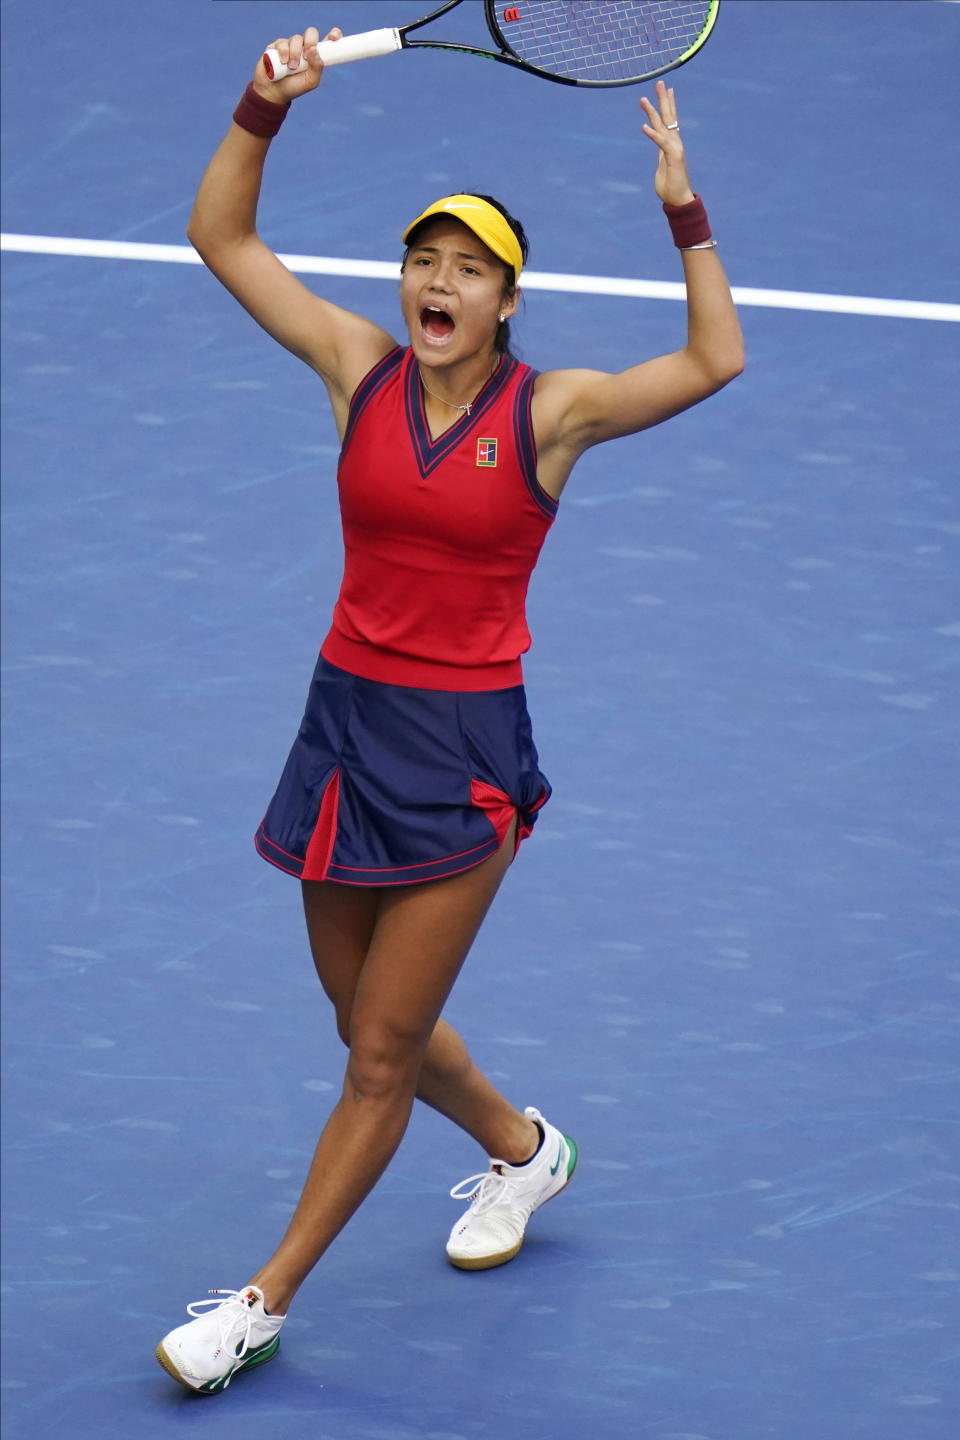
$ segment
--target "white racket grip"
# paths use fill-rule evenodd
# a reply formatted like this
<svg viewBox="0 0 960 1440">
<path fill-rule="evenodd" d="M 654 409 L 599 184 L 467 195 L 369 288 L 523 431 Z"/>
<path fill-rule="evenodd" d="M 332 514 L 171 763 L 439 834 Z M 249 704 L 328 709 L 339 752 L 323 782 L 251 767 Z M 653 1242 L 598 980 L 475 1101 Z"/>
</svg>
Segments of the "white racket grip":
<svg viewBox="0 0 960 1440">
<path fill-rule="evenodd" d="M 335 41 L 322 41 L 316 46 L 319 57 L 325 66 L 339 64 L 392 53 L 403 48 L 399 30 L 395 28 L 385 28 L 347 36 Z M 265 53 L 265 61 L 272 80 L 276 81 L 293 72 L 284 65 L 275 49 L 271 47 Z M 303 57 L 296 71 L 302 71 L 308 68 L 307 60 Z"/>
</svg>

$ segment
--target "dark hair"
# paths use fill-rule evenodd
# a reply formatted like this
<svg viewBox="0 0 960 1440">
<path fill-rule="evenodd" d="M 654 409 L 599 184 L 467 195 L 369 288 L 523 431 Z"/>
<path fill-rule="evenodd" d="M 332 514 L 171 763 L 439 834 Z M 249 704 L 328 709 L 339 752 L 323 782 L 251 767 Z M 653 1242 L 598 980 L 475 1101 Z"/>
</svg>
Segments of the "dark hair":
<svg viewBox="0 0 960 1440">
<path fill-rule="evenodd" d="M 529 244 L 522 223 L 509 213 L 505 206 L 492 196 L 478 191 L 459 191 L 450 193 L 467 194 L 474 194 L 492 206 L 502 214 L 515 234 L 521 250 L 522 259 L 525 266 L 529 252 Z M 494 340 L 494 351 L 513 357 L 510 345 L 510 321 L 499 322 Z M 504 296 L 512 295 L 516 287 L 516 273 L 513 267 L 502 261 L 505 274 Z M 401 264 L 401 273 L 405 266 L 409 250 L 415 242 L 420 226 L 419 224 L 410 234 Z M 437 217 L 431 216 L 421 224 L 425 224 Z"/>
</svg>

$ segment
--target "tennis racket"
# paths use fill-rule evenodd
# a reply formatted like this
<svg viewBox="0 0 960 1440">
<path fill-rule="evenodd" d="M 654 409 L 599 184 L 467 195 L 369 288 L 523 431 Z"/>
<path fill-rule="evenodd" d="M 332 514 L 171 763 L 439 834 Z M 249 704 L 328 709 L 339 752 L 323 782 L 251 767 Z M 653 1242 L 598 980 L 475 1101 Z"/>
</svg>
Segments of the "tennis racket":
<svg viewBox="0 0 960 1440">
<path fill-rule="evenodd" d="M 459 5 L 462 0 L 448 0 L 427 15 L 402 27 L 375 30 L 320 43 L 317 48 L 325 66 L 418 48 L 460 52 L 491 59 L 545 79 L 583 87 L 611 87 L 644 81 L 684 64 L 704 46 L 715 25 L 721 0 L 558 0 L 484 0 L 484 17 L 497 51 L 481 49 L 473 45 L 407 37 Z M 270 78 L 277 81 L 292 72 L 283 64 L 275 48 L 264 54 L 264 65 Z M 302 59 L 298 71 L 309 67 Z"/>
</svg>

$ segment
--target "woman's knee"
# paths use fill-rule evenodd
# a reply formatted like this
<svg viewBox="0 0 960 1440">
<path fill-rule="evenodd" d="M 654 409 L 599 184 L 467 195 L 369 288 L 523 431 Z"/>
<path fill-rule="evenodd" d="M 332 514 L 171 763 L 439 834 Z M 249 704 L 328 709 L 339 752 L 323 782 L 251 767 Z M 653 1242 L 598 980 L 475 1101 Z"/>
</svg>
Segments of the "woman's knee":
<svg viewBox="0 0 960 1440">
<path fill-rule="evenodd" d="M 408 1033 L 390 1022 L 357 1022 L 355 1017 L 349 1029 L 348 1043 L 350 1052 L 347 1067 L 347 1079 L 354 1092 L 368 1098 L 378 1098 L 415 1088 L 425 1048 L 420 1034 Z"/>
</svg>

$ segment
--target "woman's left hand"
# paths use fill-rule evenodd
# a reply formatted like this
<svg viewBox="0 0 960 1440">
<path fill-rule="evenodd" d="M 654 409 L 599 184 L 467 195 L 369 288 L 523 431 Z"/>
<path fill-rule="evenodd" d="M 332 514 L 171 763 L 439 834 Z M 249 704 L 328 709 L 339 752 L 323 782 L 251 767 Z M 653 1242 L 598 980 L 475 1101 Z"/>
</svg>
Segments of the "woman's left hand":
<svg viewBox="0 0 960 1440">
<path fill-rule="evenodd" d="M 695 198 L 688 176 L 683 147 L 679 131 L 674 93 L 673 89 L 668 89 L 662 80 L 658 80 L 656 85 L 658 109 L 644 95 L 639 102 L 648 118 L 642 127 L 644 132 L 658 147 L 660 152 L 655 181 L 656 193 L 662 202 L 673 205 L 685 205 Z"/>
</svg>

